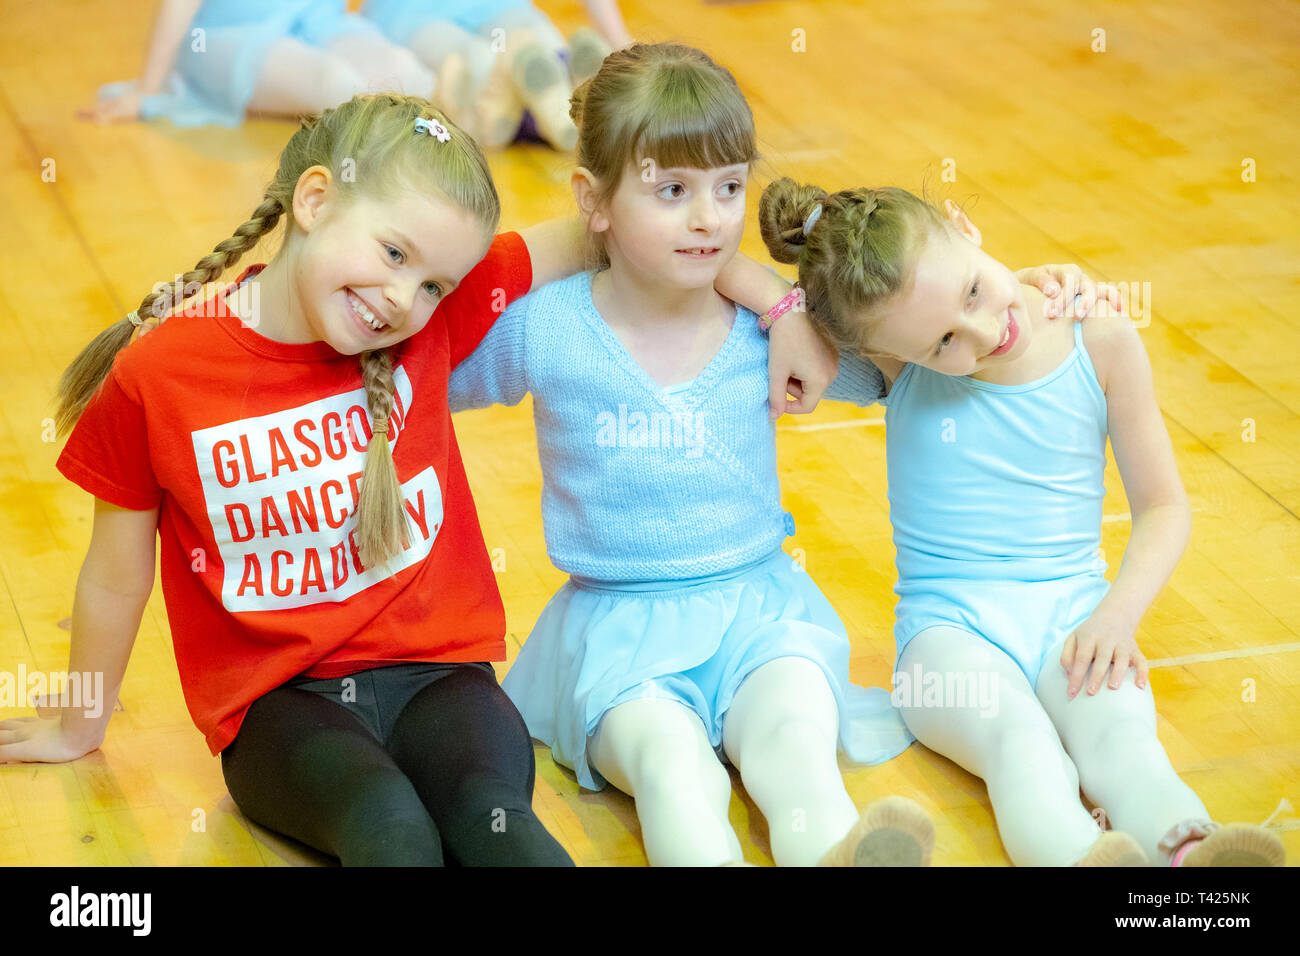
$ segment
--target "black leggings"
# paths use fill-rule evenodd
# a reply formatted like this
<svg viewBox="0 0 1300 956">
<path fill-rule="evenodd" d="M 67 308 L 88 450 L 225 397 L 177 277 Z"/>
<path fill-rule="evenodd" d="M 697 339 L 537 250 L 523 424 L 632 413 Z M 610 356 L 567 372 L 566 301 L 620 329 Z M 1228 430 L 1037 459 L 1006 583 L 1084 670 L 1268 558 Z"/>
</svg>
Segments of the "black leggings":
<svg viewBox="0 0 1300 956">
<path fill-rule="evenodd" d="M 573 865 L 567 853 L 534 816 L 531 806 L 535 767 L 531 739 L 520 714 L 499 686 L 489 664 L 423 664 L 381 668 L 330 681 L 295 679 L 253 702 L 235 740 L 222 753 L 222 769 L 229 792 L 241 811 L 254 821 L 340 859 L 343 865 L 443 865 L 446 860 L 463 865 Z M 341 698 L 329 685 L 352 692 Z"/>
</svg>

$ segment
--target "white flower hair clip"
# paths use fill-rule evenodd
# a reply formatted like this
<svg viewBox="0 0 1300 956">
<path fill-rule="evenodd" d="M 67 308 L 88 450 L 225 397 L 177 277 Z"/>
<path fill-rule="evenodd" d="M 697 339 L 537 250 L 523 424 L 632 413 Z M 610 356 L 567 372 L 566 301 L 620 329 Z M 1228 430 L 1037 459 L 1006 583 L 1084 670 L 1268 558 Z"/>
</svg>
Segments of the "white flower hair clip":
<svg viewBox="0 0 1300 956">
<path fill-rule="evenodd" d="M 414 121 L 416 133 L 422 131 L 435 138 L 440 142 L 448 142 L 450 139 L 450 134 L 446 127 L 436 121 L 426 119 L 418 116 Z"/>
</svg>

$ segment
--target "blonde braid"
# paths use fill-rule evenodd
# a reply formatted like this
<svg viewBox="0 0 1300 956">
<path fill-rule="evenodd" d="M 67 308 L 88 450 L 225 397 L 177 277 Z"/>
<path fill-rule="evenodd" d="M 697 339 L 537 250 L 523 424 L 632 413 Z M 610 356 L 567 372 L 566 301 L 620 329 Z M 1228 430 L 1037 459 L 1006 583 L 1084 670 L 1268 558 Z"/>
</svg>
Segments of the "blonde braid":
<svg viewBox="0 0 1300 956">
<path fill-rule="evenodd" d="M 358 504 L 357 524 L 361 561 L 367 567 L 378 565 L 409 546 L 409 531 L 401 488 L 392 454 L 388 433 L 394 401 L 394 382 L 391 360 L 387 350 L 362 353 L 360 362 L 368 409 L 373 422 L 373 434 L 366 452 Z"/>
</svg>

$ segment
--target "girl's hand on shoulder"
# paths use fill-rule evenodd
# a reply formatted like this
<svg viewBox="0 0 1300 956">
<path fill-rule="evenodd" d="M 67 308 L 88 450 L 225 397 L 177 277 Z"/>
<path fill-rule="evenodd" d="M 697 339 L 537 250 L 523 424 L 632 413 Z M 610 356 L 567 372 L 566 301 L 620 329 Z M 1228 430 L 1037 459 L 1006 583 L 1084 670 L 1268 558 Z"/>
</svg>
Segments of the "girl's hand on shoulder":
<svg viewBox="0 0 1300 956">
<path fill-rule="evenodd" d="M 69 740 L 64 733 L 60 716 L 29 716 L 0 721 L 0 763 L 34 762 L 59 763 L 75 760 L 98 748 L 98 743 L 90 746 Z"/>
<path fill-rule="evenodd" d="M 1088 695 L 1094 695 L 1099 691 L 1109 669 L 1110 673 L 1109 688 L 1118 690 L 1130 665 L 1136 670 L 1136 685 L 1140 690 L 1146 687 L 1149 674 L 1148 663 L 1137 645 L 1132 627 L 1094 613 L 1065 642 L 1059 662 L 1068 675 L 1067 696 L 1073 700 L 1086 678 Z"/>
<path fill-rule="evenodd" d="M 98 99 L 93 106 L 77 110 L 76 116 L 80 119 L 104 124 L 140 120 L 142 94 L 134 88 L 120 96 Z"/>
<path fill-rule="evenodd" d="M 805 309 L 792 309 L 771 326 L 769 333 L 769 403 L 771 420 L 777 420 L 782 413 L 805 414 L 813 411 L 838 372 L 838 354 L 816 330 Z M 794 398 L 793 403 L 788 400 L 787 395 Z"/>
<path fill-rule="evenodd" d="M 1104 308 L 1122 314 L 1123 302 L 1117 286 L 1109 283 L 1095 283 L 1076 264 L 1050 264 L 1021 270 L 1015 274 L 1020 283 L 1037 287 L 1046 298 L 1046 317 L 1052 319 L 1063 316 L 1081 320 Z"/>
</svg>

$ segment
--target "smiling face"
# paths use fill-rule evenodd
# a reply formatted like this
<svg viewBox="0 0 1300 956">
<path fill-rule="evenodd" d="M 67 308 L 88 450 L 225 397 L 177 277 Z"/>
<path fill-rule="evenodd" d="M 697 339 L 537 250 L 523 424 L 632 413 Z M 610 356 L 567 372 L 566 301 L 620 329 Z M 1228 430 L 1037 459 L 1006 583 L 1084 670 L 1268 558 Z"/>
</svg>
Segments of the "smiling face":
<svg viewBox="0 0 1300 956">
<path fill-rule="evenodd" d="M 1018 279 L 1012 272 L 980 249 L 980 234 L 958 208 L 949 205 L 948 217 L 954 228 L 931 228 L 916 260 L 909 283 L 897 294 L 862 318 L 870 324 L 869 343 L 871 349 L 951 376 L 972 375 L 992 366 L 1012 362 L 1026 353 L 1034 331 Z"/>
<path fill-rule="evenodd" d="M 486 253 L 491 237 L 476 216 L 442 198 L 412 191 L 396 201 L 358 197 L 342 203 L 325 168 L 316 166 L 301 178 L 294 202 L 295 221 L 305 231 L 292 255 L 291 293 L 298 306 L 291 341 L 325 341 L 343 355 L 390 347 L 422 330 L 439 304 Z"/>
<path fill-rule="evenodd" d="M 664 169 L 645 162 L 639 167 L 629 166 L 609 202 L 591 214 L 591 230 L 605 233 L 605 244 L 612 265 L 633 271 L 642 280 L 680 289 L 711 287 L 723 267 L 737 252 L 743 232 L 748 165 L 742 164 L 707 169 L 685 168 Z"/>
</svg>

